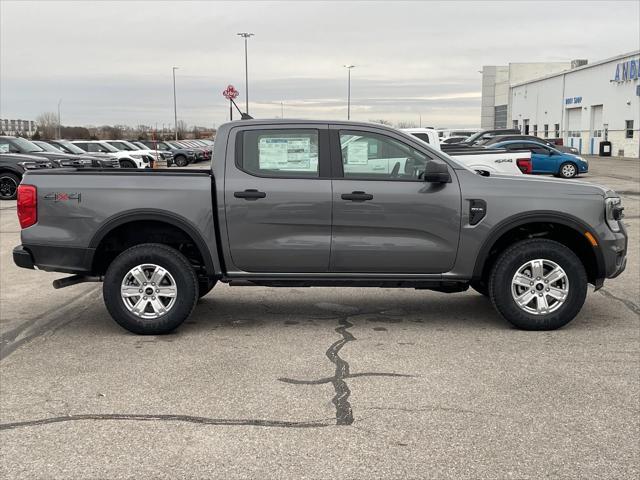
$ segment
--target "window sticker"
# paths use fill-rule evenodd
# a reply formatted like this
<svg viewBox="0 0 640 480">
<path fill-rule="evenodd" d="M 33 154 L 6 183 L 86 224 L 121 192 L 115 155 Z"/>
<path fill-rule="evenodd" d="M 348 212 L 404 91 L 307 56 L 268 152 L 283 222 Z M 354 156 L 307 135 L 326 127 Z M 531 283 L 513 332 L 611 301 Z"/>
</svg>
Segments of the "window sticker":
<svg viewBox="0 0 640 480">
<path fill-rule="evenodd" d="M 9 153 L 9 145 L 7 144 L 0 144 L 0 153 Z"/>
<path fill-rule="evenodd" d="M 366 165 L 368 162 L 368 157 L 369 143 L 365 141 L 351 141 L 347 146 L 347 164 L 354 165 Z"/>
<path fill-rule="evenodd" d="M 301 169 L 307 170 L 310 168 L 311 146 L 311 139 L 308 137 L 287 137 L 283 138 L 271 137 L 259 139 L 259 165 L 260 169 L 282 170 Z"/>
</svg>

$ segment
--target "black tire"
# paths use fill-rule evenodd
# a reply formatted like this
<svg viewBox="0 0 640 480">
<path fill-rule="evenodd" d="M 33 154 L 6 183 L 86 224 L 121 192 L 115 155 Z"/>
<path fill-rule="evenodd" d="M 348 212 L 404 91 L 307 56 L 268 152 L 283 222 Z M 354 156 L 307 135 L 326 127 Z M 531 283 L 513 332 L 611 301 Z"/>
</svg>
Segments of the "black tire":
<svg viewBox="0 0 640 480">
<path fill-rule="evenodd" d="M 489 281 L 489 292 L 492 303 L 501 316 L 518 328 L 526 330 L 554 330 L 567 324 L 577 315 L 585 302 L 588 281 L 585 269 L 581 261 L 569 248 L 555 241 L 544 239 L 523 240 L 513 245 L 501 254 L 494 266 Z M 527 262 L 536 259 L 541 259 L 553 262 L 563 269 L 568 279 L 569 290 L 564 301 L 556 310 L 549 313 L 532 314 L 519 307 L 512 294 L 512 280 L 517 270 Z M 531 287 L 531 292 L 538 292 L 535 280 L 536 285 Z"/>
<path fill-rule="evenodd" d="M 174 162 L 177 167 L 182 167 L 180 168 L 187 166 L 189 163 L 186 157 L 182 155 L 177 155 L 179 156 L 174 157 Z"/>
<path fill-rule="evenodd" d="M 216 285 L 217 281 L 218 280 L 213 279 L 205 278 L 203 279 L 199 279 L 198 284 L 199 282 L 199 292 L 198 297 L 201 298 L 208 294 L 214 287 Z"/>
<path fill-rule="evenodd" d="M 578 168 L 576 164 L 572 162 L 566 162 L 561 164 L 558 171 L 558 176 L 562 178 L 575 178 L 578 174 Z"/>
<path fill-rule="evenodd" d="M 113 319 L 124 328 L 136 334 L 151 335 L 165 334 L 171 332 L 185 321 L 191 313 L 197 301 L 199 291 L 197 278 L 193 268 L 187 259 L 178 251 L 165 245 L 148 243 L 132 247 L 120 254 L 110 265 L 104 278 L 103 293 L 105 304 Z M 121 287 L 124 280 L 130 270 L 139 265 L 152 264 L 160 266 L 170 274 L 175 282 L 177 292 L 174 303 L 167 312 L 155 318 L 149 319 L 142 318 L 131 312 L 126 306 L 121 294 Z"/>
<path fill-rule="evenodd" d="M 137 168 L 134 162 L 124 159 L 126 160 L 120 160 L 120 164 L 121 168 Z"/>
<path fill-rule="evenodd" d="M 5 200 L 13 200 L 17 198 L 17 188 L 21 181 L 21 178 L 13 173 L 4 172 L 0 174 L 0 199 Z"/>
</svg>

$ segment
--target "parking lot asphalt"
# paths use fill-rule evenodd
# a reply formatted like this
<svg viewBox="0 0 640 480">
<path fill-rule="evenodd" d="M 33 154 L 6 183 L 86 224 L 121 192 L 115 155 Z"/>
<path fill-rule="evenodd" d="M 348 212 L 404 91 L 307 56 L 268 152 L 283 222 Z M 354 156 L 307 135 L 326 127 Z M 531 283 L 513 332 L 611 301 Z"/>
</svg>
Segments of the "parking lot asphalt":
<svg viewBox="0 0 640 480">
<path fill-rule="evenodd" d="M 191 319 L 173 335 L 138 337 L 119 328 L 106 313 L 98 284 L 86 284 L 55 291 L 50 281 L 63 275 L 17 269 L 11 261 L 11 248 L 20 242 L 14 202 L 0 203 L 1 250 L 0 257 L 0 335 L 0 478 L 513 478 L 637 478 L 640 473 L 640 320 L 639 316 L 640 160 L 591 158 L 591 173 L 582 179 L 610 186 L 622 195 L 630 239 L 627 271 L 598 292 L 590 291 L 582 313 L 565 328 L 550 332 L 518 332 L 497 316 L 487 299 L 472 291 L 450 295 L 415 290 L 335 288 L 231 288 L 221 284 L 200 301 Z"/>
</svg>

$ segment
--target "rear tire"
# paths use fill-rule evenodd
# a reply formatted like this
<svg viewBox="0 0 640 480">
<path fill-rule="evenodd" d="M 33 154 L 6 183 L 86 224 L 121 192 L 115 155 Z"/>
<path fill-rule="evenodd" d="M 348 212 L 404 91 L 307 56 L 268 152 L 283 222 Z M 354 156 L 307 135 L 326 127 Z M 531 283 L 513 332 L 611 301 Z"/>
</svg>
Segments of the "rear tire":
<svg viewBox="0 0 640 480">
<path fill-rule="evenodd" d="M 120 254 L 110 265 L 106 273 L 103 286 L 104 302 L 113 319 L 122 327 L 136 334 L 155 335 L 169 333 L 183 323 L 190 315 L 197 301 L 199 292 L 196 274 L 188 260 L 178 251 L 165 245 L 148 243 L 132 247 Z"/>
<path fill-rule="evenodd" d="M 21 181 L 20 177 L 12 173 L 5 172 L 7 173 L 0 173 L 0 199 L 5 200 L 15 200 L 17 197 L 17 188 Z"/>
<path fill-rule="evenodd" d="M 585 269 L 581 261 L 569 248 L 555 241 L 544 239 L 534 239 L 518 242 L 510 247 L 500 255 L 492 271 L 489 282 L 489 292 L 492 303 L 501 316 L 518 328 L 526 330 L 554 330 L 567 324 L 577 315 L 585 302 L 588 281 Z"/>
<path fill-rule="evenodd" d="M 135 163 L 129 160 L 121 160 L 120 163 L 121 168 L 137 168 L 135 164 Z"/>
<path fill-rule="evenodd" d="M 560 167 L 558 172 L 558 176 L 565 178 L 575 178 L 578 174 L 578 169 L 577 165 L 571 162 L 564 162 Z"/>
</svg>

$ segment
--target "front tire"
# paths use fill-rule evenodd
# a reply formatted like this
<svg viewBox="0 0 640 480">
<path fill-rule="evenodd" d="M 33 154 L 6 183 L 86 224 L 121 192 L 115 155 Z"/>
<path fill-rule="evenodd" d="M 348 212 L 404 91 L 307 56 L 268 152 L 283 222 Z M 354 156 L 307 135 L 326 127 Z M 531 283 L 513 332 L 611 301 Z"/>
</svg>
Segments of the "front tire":
<svg viewBox="0 0 640 480">
<path fill-rule="evenodd" d="M 148 243 L 132 247 L 120 254 L 110 265 L 105 275 L 103 290 L 105 304 L 113 319 L 122 327 L 136 334 L 155 335 L 169 333 L 183 323 L 190 315 L 196 303 L 199 293 L 198 281 L 194 269 L 186 258 L 178 251 L 165 245 Z"/>
<path fill-rule="evenodd" d="M 120 163 L 121 168 L 137 168 L 135 164 L 135 163 L 129 160 L 121 160 Z"/>
<path fill-rule="evenodd" d="M 20 183 L 21 179 L 16 175 L 11 173 L 5 172 L 7 173 L 0 173 L 0 199 L 5 200 L 13 200 L 17 198 L 17 188 Z"/>
<path fill-rule="evenodd" d="M 174 162 L 176 165 L 176 166 L 181 168 L 187 166 L 189 162 L 188 161 L 185 156 L 180 155 L 174 158 Z"/>
<path fill-rule="evenodd" d="M 533 239 L 519 242 L 508 248 L 498 259 L 491 273 L 489 284 L 489 292 L 492 303 L 501 316 L 518 328 L 526 330 L 554 330 L 567 324 L 577 315 L 585 302 L 588 281 L 585 269 L 581 261 L 569 248 L 555 241 L 544 239 Z"/>
<path fill-rule="evenodd" d="M 569 162 L 565 162 L 560 166 L 559 170 L 558 175 L 563 178 L 575 178 L 578 174 L 578 169 L 575 163 Z"/>
</svg>

